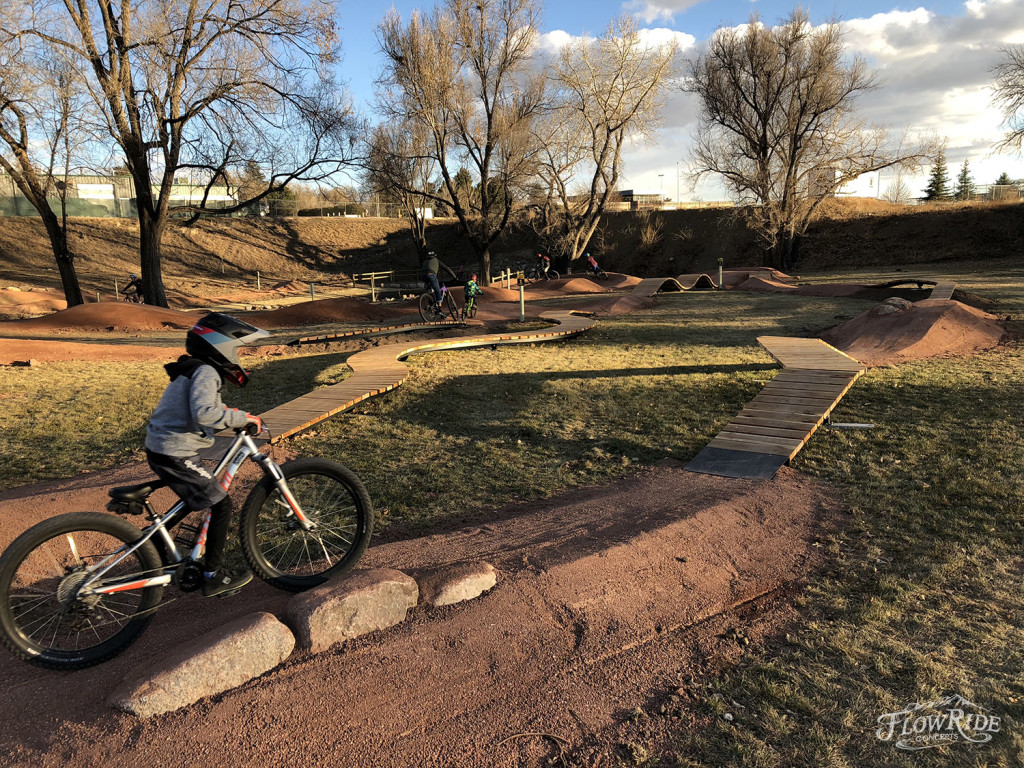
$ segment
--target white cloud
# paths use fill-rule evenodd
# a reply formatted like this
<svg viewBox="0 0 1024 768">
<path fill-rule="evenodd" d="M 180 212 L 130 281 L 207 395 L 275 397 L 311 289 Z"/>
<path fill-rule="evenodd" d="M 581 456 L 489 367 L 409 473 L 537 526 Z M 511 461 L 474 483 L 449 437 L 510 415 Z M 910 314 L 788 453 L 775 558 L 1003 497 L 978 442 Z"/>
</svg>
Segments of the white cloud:
<svg viewBox="0 0 1024 768">
<path fill-rule="evenodd" d="M 858 97 L 858 113 L 869 122 L 888 127 L 894 135 L 908 130 L 911 135 L 947 138 L 947 163 L 952 170 L 968 160 L 977 184 L 990 183 L 1004 170 L 1015 178 L 1024 178 L 1024 158 L 1019 154 L 995 154 L 994 147 L 1003 136 L 1002 115 L 991 103 L 992 66 L 997 62 L 1001 46 L 1024 42 L 1024 0 L 969 0 L 957 15 L 941 15 L 922 8 L 878 14 L 868 17 L 843 21 L 848 53 L 863 56 L 879 77 L 879 88 Z M 677 160 L 688 153 L 698 104 L 690 96 L 671 97 L 658 147 L 630 152 L 625 158 L 631 185 L 658 190 L 660 172 L 668 180 Z M 924 175 L 906 180 L 915 192 L 925 184 Z"/>
<path fill-rule="evenodd" d="M 698 4 L 704 0 L 632 0 L 622 5 L 625 11 L 649 24 L 657 20 L 663 20 L 670 21 L 678 13 Z"/>
<path fill-rule="evenodd" d="M 656 28 L 652 29 L 640 29 L 640 37 L 645 43 L 651 46 L 661 46 L 675 41 L 680 51 L 684 51 L 694 45 L 697 39 L 693 36 L 687 33 L 665 28 Z M 562 30 L 557 30 L 539 35 L 538 46 L 544 52 L 550 54 L 556 54 L 566 45 L 572 42 L 583 39 L 594 40 L 594 34 L 572 35 Z"/>
</svg>

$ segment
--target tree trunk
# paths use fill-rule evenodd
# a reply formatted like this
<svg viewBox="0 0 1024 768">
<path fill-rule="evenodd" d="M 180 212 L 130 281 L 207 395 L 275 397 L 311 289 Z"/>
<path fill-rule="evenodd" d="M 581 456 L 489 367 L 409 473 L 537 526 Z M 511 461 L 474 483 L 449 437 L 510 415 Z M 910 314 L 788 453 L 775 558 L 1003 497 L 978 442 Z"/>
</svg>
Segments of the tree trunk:
<svg viewBox="0 0 1024 768">
<path fill-rule="evenodd" d="M 45 209 L 38 209 L 48 235 L 61 279 L 62 287 L 68 307 L 83 304 L 84 300 L 72 255 L 68 250 L 67 241 L 67 233 L 44 200 Z"/>
<path fill-rule="evenodd" d="M 491 283 L 491 258 L 489 245 L 485 245 L 482 250 L 478 255 L 479 265 L 480 265 L 479 284 L 482 286 L 489 286 Z"/>
<path fill-rule="evenodd" d="M 168 306 L 162 278 L 161 257 L 161 251 L 163 222 L 155 219 L 146 208 L 140 205 L 139 210 L 140 240 L 140 263 L 144 297 L 147 304 L 164 307 Z"/>
</svg>

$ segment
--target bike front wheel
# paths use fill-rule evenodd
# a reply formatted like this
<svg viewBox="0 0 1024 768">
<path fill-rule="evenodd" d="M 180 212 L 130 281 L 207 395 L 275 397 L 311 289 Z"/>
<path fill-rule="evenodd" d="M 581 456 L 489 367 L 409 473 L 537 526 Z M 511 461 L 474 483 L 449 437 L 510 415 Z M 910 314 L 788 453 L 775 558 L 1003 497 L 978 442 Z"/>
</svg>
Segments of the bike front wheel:
<svg viewBox="0 0 1024 768">
<path fill-rule="evenodd" d="M 308 531 L 303 528 L 272 478 L 268 477 L 256 485 L 245 502 L 240 523 L 240 540 L 247 560 L 254 571 L 263 579 L 274 586 L 289 591 L 300 591 L 321 584 L 330 577 L 351 570 L 365 552 L 372 534 L 373 512 L 369 495 L 359 478 L 349 469 L 338 463 L 322 459 L 300 459 L 281 465 L 288 488 L 306 517 L 315 526 Z"/>
<path fill-rule="evenodd" d="M 123 650 L 144 631 L 162 597 L 162 585 L 102 594 L 82 587 L 94 571 L 113 562 L 113 567 L 91 586 L 126 584 L 159 574 L 161 559 L 151 542 L 146 542 L 130 554 L 123 554 L 140 536 L 140 530 L 118 517 L 99 513 L 81 512 L 62 515 L 39 523 L 18 537 L 0 558 L 0 640 L 17 657 L 34 665 L 56 669 L 77 669 L 102 662 Z"/>
<path fill-rule="evenodd" d="M 457 306 L 456 301 L 450 292 L 445 292 L 444 305 L 445 310 L 451 319 L 453 321 L 458 322 L 460 318 L 460 311 Z"/>
</svg>

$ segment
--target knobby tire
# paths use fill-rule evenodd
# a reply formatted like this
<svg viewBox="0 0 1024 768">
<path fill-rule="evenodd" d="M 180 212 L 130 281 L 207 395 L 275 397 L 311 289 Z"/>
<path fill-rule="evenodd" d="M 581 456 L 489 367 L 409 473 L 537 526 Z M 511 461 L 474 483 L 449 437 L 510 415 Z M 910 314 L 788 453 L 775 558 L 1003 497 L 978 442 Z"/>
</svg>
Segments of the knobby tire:
<svg viewBox="0 0 1024 768">
<path fill-rule="evenodd" d="M 323 459 L 309 458 L 284 463 L 281 467 L 290 490 L 306 516 L 318 526 L 309 532 L 302 529 L 271 478 L 264 478 L 253 489 L 245 502 L 240 522 L 240 538 L 244 554 L 254 572 L 273 586 L 288 591 L 301 591 L 321 584 L 331 577 L 349 571 L 361 558 L 372 536 L 373 512 L 369 496 L 358 476 L 343 465 Z"/>
<path fill-rule="evenodd" d="M 21 534 L 0 557 L 0 640 L 15 656 L 36 666 L 68 670 L 92 666 L 116 655 L 133 642 L 149 624 L 163 593 L 162 585 L 98 596 L 92 601 L 76 597 L 76 587 L 86 576 L 84 567 L 139 539 L 141 531 L 122 519 L 103 513 L 75 512 L 44 520 Z M 147 542 L 113 568 L 103 581 L 124 581 L 153 575 L 161 570 L 161 560 L 152 542 Z"/>
</svg>

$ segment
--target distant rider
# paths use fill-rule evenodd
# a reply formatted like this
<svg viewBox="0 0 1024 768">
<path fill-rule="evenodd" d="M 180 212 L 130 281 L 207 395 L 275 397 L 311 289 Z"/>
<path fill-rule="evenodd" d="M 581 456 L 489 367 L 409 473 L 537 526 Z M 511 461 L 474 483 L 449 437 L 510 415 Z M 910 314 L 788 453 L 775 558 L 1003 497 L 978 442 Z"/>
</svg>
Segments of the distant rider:
<svg viewBox="0 0 1024 768">
<path fill-rule="evenodd" d="M 537 265 L 539 274 L 543 276 L 546 280 L 548 278 L 548 274 L 551 264 L 549 256 L 541 252 L 537 254 Z"/>
<path fill-rule="evenodd" d="M 142 289 L 142 280 L 134 273 L 129 274 L 129 282 L 121 292 L 125 296 L 139 303 L 144 303 L 144 297 Z"/>
<path fill-rule="evenodd" d="M 476 282 L 477 278 L 477 274 L 472 274 L 465 284 L 464 289 L 464 297 L 465 301 L 464 308 L 465 312 L 469 313 L 476 308 L 476 297 L 482 295 L 483 292 Z"/>
<path fill-rule="evenodd" d="M 586 259 L 588 267 L 588 271 L 595 275 L 598 273 L 599 269 L 598 264 L 593 256 L 588 252 L 583 255 Z"/>
</svg>

